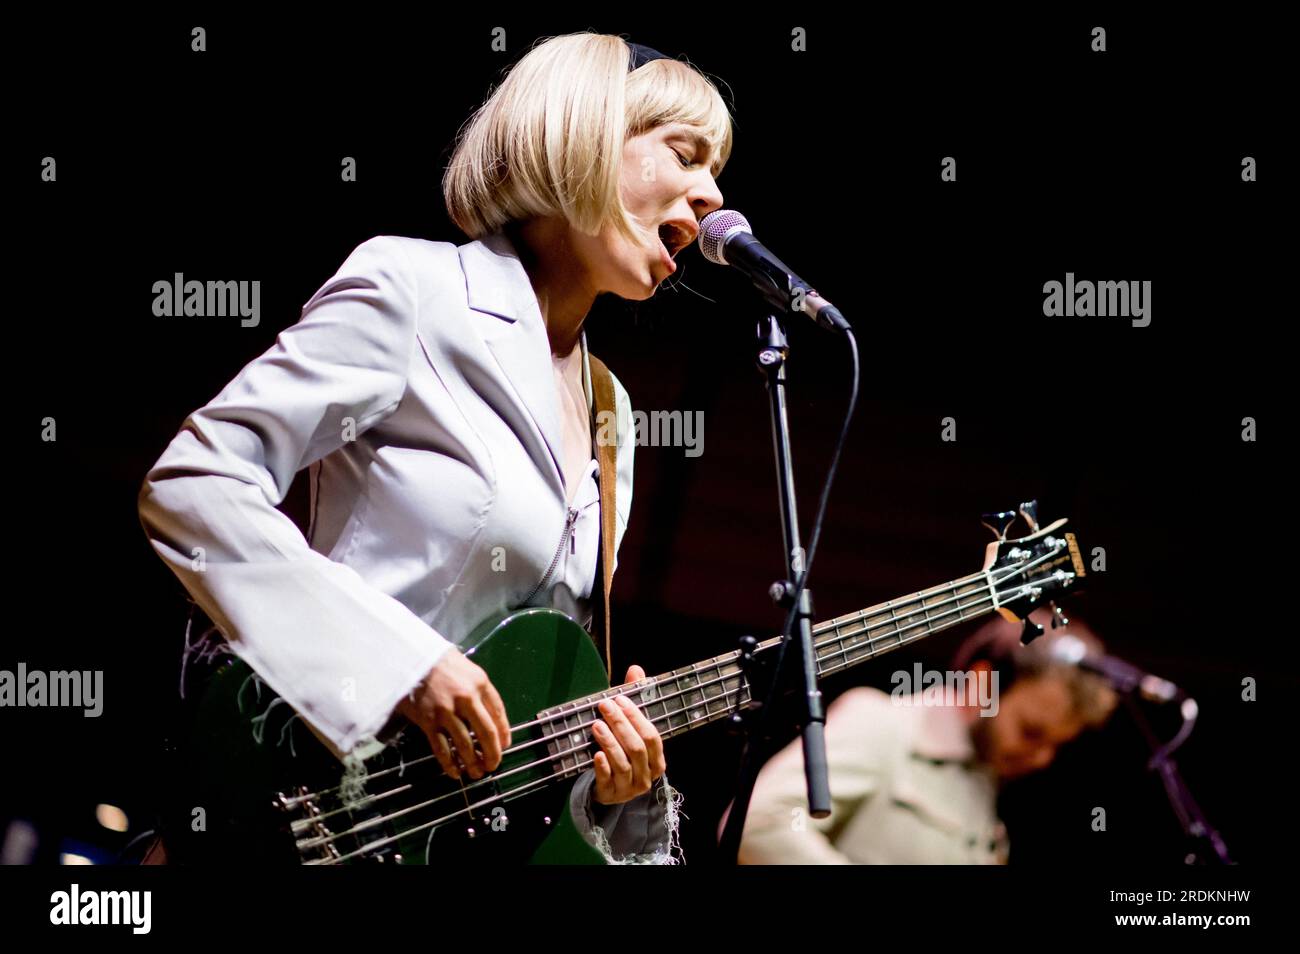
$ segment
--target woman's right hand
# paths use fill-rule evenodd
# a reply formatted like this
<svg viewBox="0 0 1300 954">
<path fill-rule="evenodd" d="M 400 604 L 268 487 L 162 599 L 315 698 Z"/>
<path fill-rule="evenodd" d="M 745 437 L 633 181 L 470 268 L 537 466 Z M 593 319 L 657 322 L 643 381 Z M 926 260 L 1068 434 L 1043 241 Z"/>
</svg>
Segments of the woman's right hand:
<svg viewBox="0 0 1300 954">
<path fill-rule="evenodd" d="M 476 780 L 499 766 L 503 751 L 510 746 L 511 733 L 505 706 L 484 670 L 452 646 L 418 685 L 398 705 L 398 710 L 425 732 L 434 754 L 448 775 L 459 780 L 461 766 Z M 475 746 L 471 731 L 477 738 L 479 749 Z"/>
</svg>

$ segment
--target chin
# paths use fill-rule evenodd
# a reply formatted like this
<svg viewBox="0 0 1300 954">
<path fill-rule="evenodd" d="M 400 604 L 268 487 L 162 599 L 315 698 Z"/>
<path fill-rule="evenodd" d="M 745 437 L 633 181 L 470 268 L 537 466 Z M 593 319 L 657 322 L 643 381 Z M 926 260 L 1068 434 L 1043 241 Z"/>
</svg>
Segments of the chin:
<svg viewBox="0 0 1300 954">
<path fill-rule="evenodd" d="M 618 296 L 627 300 L 642 301 L 651 298 L 655 293 L 660 283 L 654 276 L 653 272 L 647 272 L 635 282 L 630 282 L 623 288 L 616 292 Z"/>
</svg>

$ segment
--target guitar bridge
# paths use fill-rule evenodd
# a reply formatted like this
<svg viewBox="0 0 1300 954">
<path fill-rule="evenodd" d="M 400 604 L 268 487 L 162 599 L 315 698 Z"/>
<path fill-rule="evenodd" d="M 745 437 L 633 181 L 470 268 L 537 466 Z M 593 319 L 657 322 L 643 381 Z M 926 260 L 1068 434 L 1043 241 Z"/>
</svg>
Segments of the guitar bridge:
<svg viewBox="0 0 1300 954">
<path fill-rule="evenodd" d="M 273 803 L 275 808 L 290 819 L 289 828 L 294 837 L 299 856 L 303 863 L 317 864 L 338 862 L 341 854 L 334 842 L 334 833 L 325 822 L 324 814 L 316 796 L 305 786 L 299 786 L 292 796 L 278 791 Z"/>
</svg>

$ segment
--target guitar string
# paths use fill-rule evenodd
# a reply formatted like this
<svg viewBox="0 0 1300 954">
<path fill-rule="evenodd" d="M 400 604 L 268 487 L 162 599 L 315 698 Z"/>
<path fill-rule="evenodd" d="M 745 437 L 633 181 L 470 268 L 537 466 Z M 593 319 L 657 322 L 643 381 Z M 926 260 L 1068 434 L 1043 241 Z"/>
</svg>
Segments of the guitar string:
<svg viewBox="0 0 1300 954">
<path fill-rule="evenodd" d="M 464 808 L 376 841 L 368 843 L 341 857 L 315 860 L 307 863 L 339 863 L 369 853 L 408 836 L 444 823 L 462 815 L 471 815 L 480 808 L 499 802 L 508 801 L 545 786 L 554 780 L 581 770 L 592 763 L 593 759 L 510 790 L 481 800 Z M 369 819 L 349 831 L 325 838 L 300 839 L 298 845 L 300 850 L 331 844 L 339 838 L 365 830 L 457 794 L 453 792 L 382 818 Z M 694 717 L 675 727 L 670 726 L 670 731 L 687 728 L 698 723 L 711 721 L 715 716 L 706 705 L 704 716 Z M 831 675 L 849 667 L 858 660 L 846 660 L 843 664 L 827 669 L 824 674 Z M 929 633 L 922 633 L 895 644 L 888 649 L 897 648 L 926 637 Z M 735 689 L 725 691 L 714 697 L 714 700 L 744 691 L 742 684 Z M 544 764 L 545 760 L 534 764 Z"/>
<path fill-rule="evenodd" d="M 819 650 L 838 642 L 841 648 L 818 654 L 818 663 L 822 664 L 836 656 L 848 656 L 851 652 L 858 655 L 852 662 L 859 662 L 867 657 L 885 653 L 886 648 L 875 648 L 875 643 L 893 637 L 897 638 L 907 631 L 938 622 L 946 626 L 950 624 L 946 618 L 956 613 L 958 618 L 951 622 L 958 623 L 973 616 L 963 616 L 963 610 L 979 609 L 978 616 L 989 610 L 984 606 L 992 602 L 990 596 L 984 595 L 977 597 L 973 592 L 959 595 L 951 599 L 925 607 L 926 619 L 895 628 L 890 632 L 845 645 L 851 640 L 868 633 L 874 628 L 879 628 L 904 621 L 915 614 L 880 622 L 849 633 L 842 632 L 842 626 L 836 629 L 836 634 L 814 645 Z M 685 695 L 700 693 L 706 688 L 741 676 L 739 667 L 724 675 L 721 662 L 712 667 L 717 673 L 713 678 L 699 681 L 688 688 L 642 700 L 640 705 L 647 709 Z M 457 790 L 463 792 L 474 785 L 498 782 L 513 775 L 527 771 L 537 765 L 590 747 L 589 743 L 585 741 L 570 748 L 550 753 L 542 760 L 527 763 L 502 772 L 498 771 L 489 778 L 477 780 Z M 535 744 L 573 735 L 593 724 L 586 722 L 510 748 L 503 754 L 515 754 Z M 402 766 L 381 770 L 366 777 L 367 784 L 384 775 L 434 760 L 434 756 L 430 755 L 403 762 Z M 409 790 L 414 787 L 411 782 L 369 795 L 359 804 L 352 808 L 365 807 L 392 794 Z M 351 810 L 347 805 L 316 814 L 293 824 L 295 828 L 307 828 L 313 823 Z M 956 600 L 959 604 L 962 599 L 974 600 L 963 605 L 958 605 L 955 610 L 932 616 L 929 612 Z M 651 721 L 657 724 L 660 719 L 667 719 L 669 733 L 681 727 L 672 725 L 673 713 L 665 708 L 664 713 L 653 717 Z M 674 679 L 666 676 L 647 688 L 670 682 L 680 683 L 681 677 Z M 735 690 L 712 696 L 704 696 L 706 705 Z M 425 807 L 440 799 L 455 797 L 453 792 L 415 807 Z M 300 796 L 300 799 L 315 798 L 338 790 L 326 790 L 318 795 Z M 710 667 L 706 664 L 701 664 L 690 671 L 694 674 Z M 848 667 L 847 660 L 845 666 L 838 667 L 834 670 L 823 669 L 823 675 Z M 564 716 L 566 722 L 571 713 L 557 713 L 556 717 Z M 575 713 L 589 710 L 575 709 Z M 292 807 L 291 803 L 286 801 L 287 806 Z M 730 657 L 717 657 L 723 660 Z M 638 690 L 628 690 L 633 693 Z"/>
<path fill-rule="evenodd" d="M 304 862 L 312 865 L 339 864 L 364 855 L 432 827 L 436 827 L 463 815 L 472 816 L 475 811 L 498 802 L 508 801 L 547 786 L 552 781 L 580 771 L 593 763 L 594 758 L 572 768 L 553 773 L 506 792 L 485 798 L 467 807 L 361 846 L 347 854 Z M 340 837 L 358 832 L 457 794 L 453 792 L 423 804 L 411 807 L 382 819 L 370 819 L 350 831 L 324 838 L 299 840 L 298 845 L 300 850 L 331 844 Z M 674 728 L 683 729 L 713 720 L 714 716 L 706 707 L 704 716 L 691 718 Z M 882 651 L 882 653 L 925 638 L 930 633 L 922 633 L 906 639 Z M 843 664 L 827 669 L 822 675 L 831 675 L 848 668 L 857 660 L 846 660 Z M 712 698 L 717 699 L 744 691 L 742 684 L 735 689 L 727 690 Z M 533 764 L 543 764 L 547 759 Z"/>
<path fill-rule="evenodd" d="M 346 855 L 309 861 L 304 864 L 339 864 L 356 857 L 372 852 L 377 848 L 417 833 L 427 828 L 440 825 L 460 815 L 468 814 L 495 802 L 507 801 L 545 787 L 552 781 L 580 771 L 594 762 L 594 758 L 585 762 L 578 763 L 571 769 L 553 773 L 498 795 L 489 797 L 458 811 L 394 834 L 380 841 L 368 843 Z M 337 836 L 327 839 L 302 840 L 298 844 L 300 849 L 318 847 L 332 842 Z M 692 717 L 677 728 L 688 728 L 693 725 L 709 721 L 711 717 L 708 713 L 702 717 Z M 743 686 L 720 694 L 715 699 L 743 691 Z M 363 830 L 367 827 L 373 827 L 371 822 L 353 829 L 354 832 Z M 437 801 L 449 796 L 441 796 Z"/>
<path fill-rule="evenodd" d="M 849 638 L 869 632 L 873 629 L 896 624 L 899 620 L 893 616 L 894 605 L 911 605 L 916 602 L 923 602 L 927 594 L 933 595 L 965 585 L 987 575 L 982 573 L 955 581 L 951 584 L 932 588 L 917 595 L 919 599 L 905 598 L 901 601 L 883 604 L 891 612 L 891 619 L 872 626 L 868 624 L 861 630 L 846 635 L 840 631 L 847 621 L 859 622 L 863 619 L 878 615 L 883 611 L 873 607 L 859 613 L 837 618 L 818 627 L 818 633 L 833 629 L 836 633 L 832 637 L 814 645 L 817 650 L 837 641 L 842 643 Z M 974 593 L 954 594 L 947 599 L 921 608 L 926 612 L 926 619 L 918 623 L 914 623 L 900 629 L 895 625 L 893 632 L 870 638 L 869 644 L 897 635 L 902 632 L 933 621 L 929 614 L 930 609 L 939 608 L 954 602 L 960 603 L 963 598 L 974 598 Z M 552 710 L 550 714 L 512 728 L 512 736 L 515 731 L 548 722 L 553 722 L 555 718 L 562 715 L 566 718 L 592 710 L 599 703 L 595 703 L 583 706 L 577 706 L 566 712 L 559 710 Z M 525 743 L 508 748 L 503 754 L 515 754 L 537 744 L 553 740 L 572 733 L 575 729 L 566 727 L 564 731 L 543 736 Z M 491 784 L 498 780 L 528 769 L 539 763 L 533 762 L 470 783 L 461 789 L 470 788 L 482 784 Z M 706 686 L 734 677 L 734 676 L 716 678 L 707 682 L 701 682 L 687 689 L 660 696 L 647 702 L 661 702 L 700 690 Z M 430 755 L 404 763 L 400 766 L 378 771 L 366 778 L 366 783 L 396 771 L 402 771 L 419 763 L 434 760 L 434 756 Z M 1020 567 L 1008 568 L 997 582 L 1002 583 L 1009 577 L 1021 574 L 1046 559 L 1050 558 L 1053 554 L 1049 553 Z M 285 800 L 284 807 L 295 807 L 297 803 L 336 792 L 338 788 L 324 790 L 319 793 L 309 793 Z M 645 688 L 655 688 L 670 681 L 680 683 L 681 675 L 669 674 L 630 691 L 635 692 Z M 779 642 L 780 637 L 775 637 L 759 645 L 759 650 L 766 649 Z M 557 753 L 549 753 L 543 762 L 573 750 L 564 750 Z M 698 673 L 701 668 L 709 668 L 705 665 L 688 668 L 687 674 Z M 991 598 L 981 595 L 978 602 L 967 604 L 974 607 Z M 576 729 L 582 729 L 592 723 L 579 723 Z M 344 809 L 330 811 L 330 815 L 337 814 Z M 956 611 L 960 615 L 962 608 L 959 604 Z M 917 614 L 909 613 L 903 620 Z M 841 654 L 852 650 L 840 649 Z M 714 669 L 720 669 L 720 664 L 715 664 Z M 862 647 L 860 642 L 853 649 Z M 372 800 L 377 796 L 370 796 L 368 800 Z M 724 656 L 716 658 L 725 659 L 730 657 Z M 409 786 L 400 786 L 403 790 Z M 665 711 L 665 716 L 671 715 Z M 729 658 L 735 658 L 734 654 Z"/>
<path fill-rule="evenodd" d="M 933 588 L 899 600 L 869 608 L 819 624 L 814 630 L 814 636 L 833 631 L 832 637 L 814 645 L 821 649 L 837 640 L 842 641 L 904 620 L 918 614 L 910 613 L 902 617 L 894 617 L 894 609 L 900 606 L 911 606 L 933 596 L 973 583 L 983 577 L 983 573 L 954 581 L 950 584 Z M 512 735 L 529 728 L 554 722 L 557 717 L 579 715 L 597 707 L 600 701 L 619 694 L 614 687 L 600 694 L 595 703 L 577 706 L 565 713 L 561 706 L 548 710 L 531 721 L 510 727 Z M 626 690 L 636 692 L 680 681 L 683 677 L 711 667 L 709 663 L 703 663 L 671 673 L 661 675 L 639 686 Z M 367 775 L 367 783 L 396 772 L 403 773 L 408 768 L 437 758 L 431 754 Z M 566 735 L 567 731 L 537 737 L 503 750 L 503 757 Z M 946 600 L 921 607 L 928 614 L 930 610 L 941 608 L 951 603 L 974 597 L 976 593 L 984 593 L 982 589 L 966 593 L 955 593 Z M 295 807 L 297 803 L 335 793 L 340 790 L 336 788 L 301 794 L 285 800 L 285 807 Z M 851 634 L 842 632 L 845 626 L 881 615 L 888 610 L 892 619 L 874 625 L 869 624 Z M 660 694 L 646 702 L 663 702 L 698 690 L 702 684 L 667 694 Z M 716 669 L 726 661 L 733 661 L 739 657 L 737 653 L 716 656 L 712 667 Z M 870 643 L 882 640 L 920 624 L 913 623 L 903 629 L 872 637 Z M 757 652 L 769 649 L 781 639 L 778 635 L 758 645 Z M 1012 570 L 1007 576 L 1024 571 L 1020 568 Z M 982 601 L 989 598 L 981 595 Z M 1005 580 L 1005 575 L 998 582 Z"/>
<path fill-rule="evenodd" d="M 338 864 L 372 852 L 389 844 L 452 820 L 461 815 L 472 815 L 475 811 L 497 802 L 507 801 L 545 787 L 552 781 L 580 771 L 594 762 L 594 758 L 576 764 L 573 768 L 553 773 L 503 793 L 485 798 L 462 809 L 364 845 L 336 858 L 315 859 L 305 864 Z M 348 831 L 330 837 L 298 840 L 299 850 L 321 847 L 345 835 L 358 833 L 411 811 L 428 806 L 431 802 L 395 813 L 382 819 L 368 820 Z M 705 715 L 689 718 L 675 728 L 688 728 L 693 725 L 710 721 L 713 715 L 706 710 Z M 717 699 L 743 692 L 744 686 L 728 690 L 712 698 Z M 903 641 L 900 645 L 924 638 L 924 633 Z M 434 800 L 438 801 L 458 794 L 454 792 Z"/>
<path fill-rule="evenodd" d="M 526 772 L 538 765 L 591 748 L 587 740 L 549 754 L 547 758 L 532 762 L 494 773 L 490 778 L 477 780 L 472 784 L 411 807 L 413 809 L 428 807 L 437 802 L 467 791 L 475 785 L 486 783 L 496 783 L 522 772 Z M 317 813 L 293 823 L 292 828 L 296 831 L 310 829 L 312 824 L 358 808 L 369 807 L 374 803 L 395 794 L 413 789 L 414 783 L 410 782 L 370 794 L 357 805 L 340 807 Z M 644 701 L 640 704 L 649 711 L 656 702 L 662 704 L 671 699 L 694 693 L 701 693 L 705 689 L 720 682 L 725 684 L 728 679 L 738 679 L 740 675 L 739 667 L 724 675 L 719 665 L 717 674 L 714 678 L 700 682 L 689 688 Z M 867 655 L 877 654 L 871 644 L 888 637 L 881 635 L 819 656 L 819 661 L 865 649 Z M 687 707 L 675 713 L 669 712 L 665 705 L 663 714 L 651 716 L 651 722 L 657 725 L 663 719 L 668 720 L 668 732 L 674 732 L 690 722 L 674 725 L 672 719 L 686 709 L 699 707 Z M 594 722 L 586 722 L 542 738 L 549 739 L 581 735 L 581 730 L 588 728 Z M 711 696 L 703 695 L 706 710 L 720 699 L 733 694 L 739 690 L 728 690 Z M 426 756 L 403 764 L 406 767 L 433 760 L 434 756 Z M 842 635 L 838 639 L 842 643 L 869 630 L 865 628 L 852 634 Z M 507 751 L 516 753 L 528 747 L 524 744 Z M 381 773 L 377 772 L 365 779 L 367 783 L 378 777 Z M 923 623 L 908 624 L 903 630 L 915 628 Z M 825 641 L 822 645 L 833 643 L 837 640 L 832 638 Z M 941 617 L 934 617 L 929 622 L 934 622 Z M 893 636 L 902 630 L 887 635 Z M 990 602 L 986 596 L 983 602 Z"/>
<path fill-rule="evenodd" d="M 859 632 L 866 632 L 897 621 L 892 615 L 896 608 L 924 602 L 927 598 L 987 579 L 989 574 L 981 572 L 895 600 L 827 621 L 814 627 L 815 637 L 833 629 L 837 635 L 815 646 L 824 646 L 837 638 L 846 639 L 859 633 L 842 634 L 838 631 L 847 625 L 889 612 L 892 619 L 873 627 L 869 625 Z M 641 686 L 628 690 L 633 692 L 677 681 L 684 676 L 710 666 L 706 663 L 656 677 Z M 511 734 L 553 721 L 562 712 L 558 708 L 544 711 L 532 720 L 511 727 Z M 1001 568 L 1002 575 L 993 581 L 999 585 L 1014 575 L 1024 573 L 1052 554 L 1048 554 L 1022 566 Z M 367 777 L 367 782 L 436 758 L 431 754 L 394 767 L 377 771 Z M 553 735 L 538 737 L 503 750 L 503 757 L 554 739 L 567 733 L 557 733 Z M 598 707 L 599 702 L 619 694 L 614 687 L 597 696 L 596 701 L 568 710 L 564 715 L 577 715 Z M 337 792 L 338 787 L 294 796 L 285 800 L 286 807 L 294 807 L 297 803 Z M 919 608 L 926 611 L 975 595 L 955 593 L 946 600 Z M 782 637 L 777 636 L 760 643 L 757 651 L 763 651 L 778 643 Z M 673 698 L 695 689 L 690 689 L 659 697 L 655 701 Z M 714 658 L 718 660 L 739 658 L 735 652 Z M 885 634 L 872 639 L 883 639 L 894 634 Z"/>
<path fill-rule="evenodd" d="M 502 775 L 476 781 L 468 786 L 462 786 L 459 792 L 452 792 L 388 815 L 366 820 L 347 831 L 330 834 L 328 838 L 305 839 L 298 840 L 300 848 L 312 848 L 331 843 L 338 839 L 395 819 L 412 811 L 421 810 L 449 797 L 453 797 L 485 784 L 493 784 L 498 779 L 525 769 L 552 762 L 557 758 L 567 757 L 570 753 L 589 750 L 591 743 L 584 743 L 541 760 L 517 767 Z M 588 760 L 573 767 L 543 778 L 536 782 L 489 797 L 443 817 L 396 834 L 378 842 L 373 842 L 357 850 L 364 853 L 374 850 L 382 845 L 422 830 L 432 824 L 441 824 L 460 815 L 471 814 L 480 807 L 519 796 L 554 779 L 579 771 L 591 764 L 593 760 Z M 666 712 L 664 716 L 657 716 L 651 721 L 656 723 L 662 718 L 669 718 L 668 729 L 670 733 L 686 728 L 698 722 L 711 720 L 716 715 L 709 711 L 708 704 L 710 700 L 705 698 L 705 715 L 700 719 L 690 718 L 684 723 L 675 726 L 671 725 L 671 714 Z M 929 635 L 928 632 L 899 641 L 879 652 L 883 653 Z M 825 669 L 822 675 L 831 675 L 861 660 L 851 660 L 846 659 L 844 663 Z M 733 690 L 727 690 L 712 697 L 712 702 L 744 690 L 743 684 Z M 862 648 L 860 644 L 847 650 L 843 649 L 828 655 L 845 655 L 854 648 Z M 984 597 L 974 606 L 993 601 L 993 597 Z M 711 682 L 725 682 L 727 678 L 734 678 L 734 676 L 717 678 Z M 822 645 L 837 641 L 834 637 L 825 641 Z M 1034 584 L 1027 583 L 1020 586 L 1022 590 Z M 924 624 L 916 623 L 906 628 L 913 628 Z M 868 626 L 863 632 L 870 631 Z M 1013 599 L 1019 598 L 1019 593 Z"/>
</svg>

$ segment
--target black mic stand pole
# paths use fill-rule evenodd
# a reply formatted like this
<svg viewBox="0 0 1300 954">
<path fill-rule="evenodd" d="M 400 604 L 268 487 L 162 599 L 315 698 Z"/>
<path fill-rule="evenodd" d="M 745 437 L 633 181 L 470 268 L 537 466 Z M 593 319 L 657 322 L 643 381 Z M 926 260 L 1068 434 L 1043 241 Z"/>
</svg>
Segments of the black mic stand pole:
<svg viewBox="0 0 1300 954">
<path fill-rule="evenodd" d="M 768 674 L 770 681 L 757 679 L 753 650 L 755 640 L 748 636 L 741 639 L 742 692 L 747 681 L 753 701 L 764 691 L 770 703 L 733 716 L 733 724 L 745 733 L 736 794 L 719 844 L 723 863 L 735 863 L 753 788 L 765 758 L 775 700 L 788 688 L 796 692 L 804 702 L 799 713 L 810 817 L 827 818 L 831 809 L 824 735 L 825 712 L 820 692 L 812 630 L 812 599 L 806 584 L 799 594 L 797 611 L 791 618 L 788 613 L 799 577 L 803 573 L 805 553 L 800 541 L 785 389 L 785 364 L 789 348 L 784 328 L 776 316 L 770 315 L 757 326 L 759 368 L 765 375 L 769 397 L 785 555 L 786 579 L 773 584 L 769 595 L 786 610 L 791 623 L 782 633 L 782 643 L 777 649 L 778 661 Z"/>
<path fill-rule="evenodd" d="M 1124 692 L 1123 697 L 1130 712 L 1153 752 L 1147 767 L 1159 774 L 1171 807 L 1184 831 L 1189 847 L 1183 862 L 1190 865 L 1212 863 L 1231 864 L 1226 843 L 1205 817 L 1171 755 L 1189 736 L 1198 712 L 1197 703 L 1190 697 L 1182 698 L 1179 711 L 1184 722 L 1175 737 L 1165 745 L 1159 742 L 1131 692 Z"/>
</svg>

